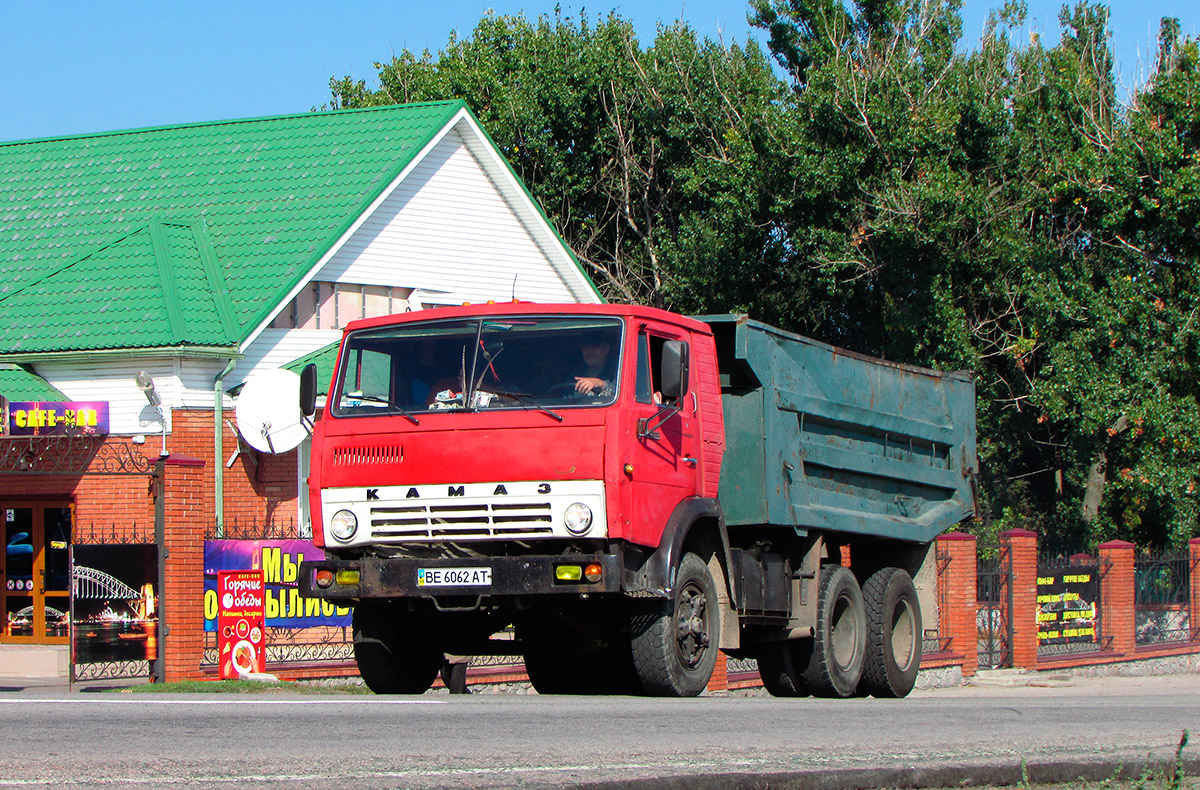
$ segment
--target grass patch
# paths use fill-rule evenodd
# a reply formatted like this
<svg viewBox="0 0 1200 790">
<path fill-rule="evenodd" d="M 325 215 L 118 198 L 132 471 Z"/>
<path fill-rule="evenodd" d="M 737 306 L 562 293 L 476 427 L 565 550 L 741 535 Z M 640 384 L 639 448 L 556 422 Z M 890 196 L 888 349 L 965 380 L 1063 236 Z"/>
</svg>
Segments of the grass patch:
<svg viewBox="0 0 1200 790">
<path fill-rule="evenodd" d="M 276 683 L 248 680 L 214 680 L 212 681 L 183 681 L 168 683 L 148 683 L 112 690 L 122 693 L 221 693 L 225 694 L 282 693 L 295 693 L 317 695 L 344 694 L 368 694 L 372 693 L 364 685 L 352 683 L 325 684 L 291 681 L 284 681 Z"/>
<path fill-rule="evenodd" d="M 1189 741 L 1189 731 L 1183 730 L 1175 753 L 1173 762 L 1156 768 L 1149 768 L 1137 776 L 1127 776 L 1122 766 L 1118 766 L 1112 776 L 1098 780 L 1081 779 L 1065 782 L 1039 782 L 1031 780 L 1028 764 L 1022 759 L 1020 778 L 1013 784 L 986 784 L 976 785 L 966 784 L 953 788 L 944 788 L 940 790 L 1190 790 L 1194 787 L 1185 770 L 1183 752 Z M 874 790 L 900 790 L 892 786 L 891 788 L 874 788 Z"/>
</svg>

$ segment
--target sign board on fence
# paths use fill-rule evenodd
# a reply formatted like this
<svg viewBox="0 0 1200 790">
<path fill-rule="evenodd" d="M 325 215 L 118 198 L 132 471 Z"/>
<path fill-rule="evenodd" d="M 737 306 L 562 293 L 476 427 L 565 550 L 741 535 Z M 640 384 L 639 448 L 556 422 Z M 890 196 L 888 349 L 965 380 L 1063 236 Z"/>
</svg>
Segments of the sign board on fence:
<svg viewBox="0 0 1200 790">
<path fill-rule="evenodd" d="M 1097 642 L 1097 603 L 1099 596 L 1099 580 L 1093 567 L 1084 566 L 1076 568 L 1069 567 L 1051 571 L 1039 569 L 1037 580 L 1037 620 L 1039 645 Z"/>
<path fill-rule="evenodd" d="M 75 544 L 72 551 L 72 597 L 73 627 L 72 631 L 74 664 L 83 664 L 138 661 L 153 662 L 157 657 L 158 596 L 156 590 L 158 567 L 157 545 L 149 544 L 119 544 L 109 545 Z"/>
<path fill-rule="evenodd" d="M 206 540 L 205 545 L 205 631 L 217 631 L 217 574 L 222 570 L 261 569 L 265 584 L 265 620 L 268 627 L 296 629 L 322 626 L 349 627 L 351 623 L 350 608 L 336 606 L 320 599 L 300 597 L 298 586 L 298 571 L 300 563 L 306 559 L 315 560 L 324 558 L 324 552 L 308 540 Z"/>
<path fill-rule="evenodd" d="M 218 600 L 217 624 L 219 676 L 223 679 L 243 677 L 248 674 L 263 671 L 265 664 L 265 647 L 264 618 L 265 586 L 261 570 L 247 571 L 223 571 L 218 574 L 217 586 Z"/>
</svg>

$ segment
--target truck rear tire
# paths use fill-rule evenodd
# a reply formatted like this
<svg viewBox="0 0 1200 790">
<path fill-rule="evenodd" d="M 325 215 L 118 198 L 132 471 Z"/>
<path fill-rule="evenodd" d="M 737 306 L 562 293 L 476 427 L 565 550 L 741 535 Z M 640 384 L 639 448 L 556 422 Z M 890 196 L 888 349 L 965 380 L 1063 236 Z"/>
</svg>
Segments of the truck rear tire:
<svg viewBox="0 0 1200 790">
<path fill-rule="evenodd" d="M 443 663 L 442 651 L 430 644 L 426 635 L 421 633 L 409 614 L 398 607 L 383 604 L 361 603 L 353 608 L 353 642 L 355 659 L 364 682 L 371 691 L 377 694 L 422 694 L 431 687 Z"/>
<path fill-rule="evenodd" d="M 817 619 L 812 640 L 812 653 L 808 665 L 803 672 L 803 679 L 814 695 L 828 697 L 848 697 L 854 694 L 863 672 L 865 655 L 866 629 L 863 594 L 855 578 L 849 570 L 839 565 L 826 565 L 820 572 Z"/>
<path fill-rule="evenodd" d="M 669 601 L 637 601 L 632 615 L 631 648 L 636 674 L 645 693 L 654 696 L 690 697 L 704 692 L 714 669 L 719 649 L 720 619 L 716 586 L 706 563 L 694 553 L 686 553 L 679 564 L 673 594 Z"/>
<path fill-rule="evenodd" d="M 879 570 L 866 581 L 862 588 L 867 617 L 866 655 L 863 675 L 858 693 L 882 697 L 900 698 L 906 696 L 915 684 L 921 661 L 922 618 L 915 586 L 910 575 L 902 569 L 889 567 Z"/>
</svg>

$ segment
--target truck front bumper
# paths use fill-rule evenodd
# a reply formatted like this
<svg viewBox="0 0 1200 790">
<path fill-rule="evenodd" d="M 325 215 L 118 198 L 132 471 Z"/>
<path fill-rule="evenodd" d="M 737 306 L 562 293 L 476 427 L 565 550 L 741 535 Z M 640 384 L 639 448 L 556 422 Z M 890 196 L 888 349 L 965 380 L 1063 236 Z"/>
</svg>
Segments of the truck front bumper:
<svg viewBox="0 0 1200 790">
<path fill-rule="evenodd" d="M 622 559 L 619 554 L 570 554 L 464 559 L 428 559 L 369 557 L 353 560 L 334 560 L 304 561 L 301 565 L 298 582 L 301 596 L 339 601 L 375 598 L 436 598 L 448 596 L 470 596 L 491 597 L 554 594 L 611 593 L 621 591 Z M 581 575 L 578 580 L 561 578 L 574 576 L 574 569 L 584 570 L 590 565 L 599 565 L 600 575 L 596 581 L 589 581 Z M 328 585 L 317 584 L 317 573 L 322 570 L 331 572 L 333 579 Z"/>
</svg>

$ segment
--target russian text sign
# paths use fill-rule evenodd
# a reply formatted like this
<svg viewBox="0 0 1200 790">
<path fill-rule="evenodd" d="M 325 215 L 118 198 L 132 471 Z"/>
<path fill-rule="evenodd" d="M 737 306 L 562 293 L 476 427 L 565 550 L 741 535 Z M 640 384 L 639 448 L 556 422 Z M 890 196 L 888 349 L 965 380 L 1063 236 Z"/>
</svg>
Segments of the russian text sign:
<svg viewBox="0 0 1200 790">
<path fill-rule="evenodd" d="M 219 676 L 223 679 L 237 678 L 263 671 L 265 664 L 265 647 L 264 618 L 265 586 L 262 572 L 258 570 L 248 571 L 220 571 L 217 581 L 218 606 L 217 619 Z"/>
<path fill-rule="evenodd" d="M 217 630 L 217 575 L 220 571 L 248 568 L 262 570 L 265 584 L 265 618 L 267 627 L 304 628 L 322 626 L 349 627 L 351 623 L 350 609 L 320 599 L 300 597 L 298 586 L 299 565 L 304 559 L 315 560 L 324 559 L 324 552 L 306 540 L 207 540 L 205 544 L 205 631 Z"/>
<path fill-rule="evenodd" d="M 1095 569 L 1091 567 L 1057 569 L 1053 571 L 1040 570 L 1037 579 L 1037 620 L 1039 645 L 1061 644 L 1097 641 L 1097 606 L 1099 583 Z"/>
</svg>

